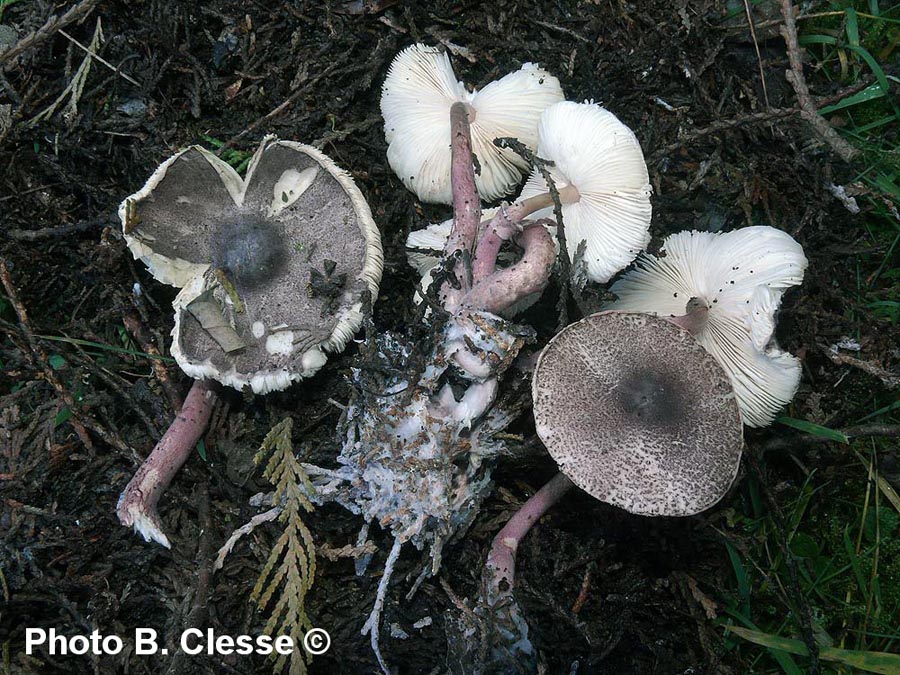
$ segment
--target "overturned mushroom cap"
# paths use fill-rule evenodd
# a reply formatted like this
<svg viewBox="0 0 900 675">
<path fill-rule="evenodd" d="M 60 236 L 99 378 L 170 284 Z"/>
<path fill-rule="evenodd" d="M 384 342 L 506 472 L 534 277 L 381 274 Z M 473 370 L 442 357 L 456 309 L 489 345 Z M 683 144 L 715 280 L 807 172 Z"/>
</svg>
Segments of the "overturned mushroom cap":
<svg viewBox="0 0 900 675">
<path fill-rule="evenodd" d="M 595 282 L 604 283 L 631 262 L 650 241 L 649 228 L 652 210 L 650 199 L 652 190 L 640 145 L 633 132 L 609 111 L 595 104 L 564 101 L 551 106 L 542 113 L 538 133 L 537 157 L 555 162 L 549 171 L 557 189 L 573 186 L 578 194 L 574 196 L 561 195 L 562 211 L 568 250 L 573 260 L 581 240 L 586 243 L 584 261 L 588 277 Z M 546 193 L 549 187 L 536 167 L 523 188 L 520 199 Z M 533 213 L 532 218 L 554 218 L 552 207 Z"/>
<path fill-rule="evenodd" d="M 210 378 L 239 389 L 248 386 L 257 393 L 286 388 L 290 383 L 315 373 L 326 361 L 325 353 L 340 351 L 361 324 L 363 302 L 377 293 L 383 262 L 380 237 L 364 197 L 348 175 L 317 149 L 300 144 L 266 138 L 251 160 L 245 180 L 213 154 L 195 145 L 167 160 L 141 189 L 119 207 L 128 246 L 158 280 L 183 288 L 174 301 L 176 312 L 172 352 L 182 369 L 193 378 Z"/>
<path fill-rule="evenodd" d="M 571 325 L 554 337 L 539 357 L 533 379 L 534 413 L 537 433 L 560 468 L 576 485 L 600 500 L 637 514 L 679 516 L 695 514 L 715 504 L 729 490 L 738 470 L 742 447 L 742 426 L 729 378 L 715 360 L 683 329 L 663 319 L 646 315 L 603 311 Z"/>
<path fill-rule="evenodd" d="M 766 426 L 772 422 L 780 409 L 793 398 L 799 383 L 801 368 L 799 360 L 778 347 L 774 339 L 775 315 L 785 290 L 802 282 L 807 261 L 801 246 L 787 234 L 772 227 L 754 226 L 723 234 L 692 231 L 671 235 L 663 243 L 661 257 L 646 255 L 640 259 L 637 266 L 610 288 L 619 298 L 610 307 L 614 309 L 652 313 L 662 316 L 684 316 L 688 303 L 694 299 L 708 310 L 707 318 L 695 337 L 712 354 L 731 377 L 745 424 L 753 427 Z"/>
<path fill-rule="evenodd" d="M 558 80 L 536 64 L 526 63 L 521 69 L 485 86 L 482 90 L 470 93 L 456 78 L 446 52 L 419 43 L 402 50 L 393 61 L 383 87 L 381 105 L 385 126 L 389 163 L 403 183 L 423 201 L 450 204 L 452 200 L 450 181 L 450 107 L 455 101 L 469 104 L 473 152 L 479 161 L 480 171 L 476 176 L 476 185 L 482 198 L 489 202 L 512 192 L 528 168 L 527 162 L 511 150 L 497 148 L 492 141 L 499 137 L 514 137 L 532 150 L 537 146 L 537 120 L 547 106 L 564 98 Z"/>
</svg>

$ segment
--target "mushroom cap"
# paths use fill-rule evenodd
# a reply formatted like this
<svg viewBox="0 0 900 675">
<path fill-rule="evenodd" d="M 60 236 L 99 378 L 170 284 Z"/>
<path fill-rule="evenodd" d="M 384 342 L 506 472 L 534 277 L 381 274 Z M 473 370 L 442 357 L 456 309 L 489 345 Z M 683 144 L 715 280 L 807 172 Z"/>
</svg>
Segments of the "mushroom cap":
<svg viewBox="0 0 900 675">
<path fill-rule="evenodd" d="M 573 260 L 580 242 L 586 241 L 585 261 L 588 277 L 595 282 L 604 283 L 629 264 L 650 241 L 649 228 L 652 211 L 650 200 L 652 190 L 640 145 L 633 132 L 609 111 L 595 104 L 563 101 L 548 107 L 542 115 L 538 129 L 537 157 L 555 162 L 549 171 L 557 189 L 573 184 L 580 196 L 577 202 L 561 204 L 568 250 Z M 539 170 L 534 168 L 518 199 L 523 199 L 548 192 L 548 186 Z M 554 217 L 552 207 L 532 214 L 533 219 Z"/>
<path fill-rule="evenodd" d="M 421 44 L 414 44 L 399 53 L 391 65 L 382 90 L 381 108 L 384 119 L 389 163 L 402 182 L 424 202 L 452 204 L 450 177 L 451 155 L 450 107 L 456 102 L 468 103 L 475 112 L 471 124 L 472 148 L 480 164 L 480 172 L 476 176 L 476 187 L 484 201 L 493 201 L 511 192 L 528 169 L 528 163 L 513 151 L 496 147 L 492 139 L 500 137 L 514 137 L 532 150 L 537 146 L 537 124 L 543 109 L 564 98 L 558 79 L 534 63 L 525 63 L 519 70 L 487 85 L 482 90 L 470 93 L 456 78 L 446 52 Z"/>
<path fill-rule="evenodd" d="M 658 516 L 683 516 L 697 513 L 715 504 L 728 490 L 737 474 L 743 445 L 740 417 L 728 376 L 716 362 L 686 331 L 665 320 L 647 315 L 618 312 L 600 312 L 568 326 L 551 340 L 539 357 L 533 377 L 534 414 L 537 433 L 564 474 L 592 496 L 633 513 Z"/>
<path fill-rule="evenodd" d="M 775 315 L 785 290 L 802 282 L 807 261 L 801 246 L 786 233 L 768 226 L 754 226 L 727 233 L 687 231 L 669 236 L 662 244 L 663 256 L 643 255 L 635 268 L 627 273 L 610 288 L 619 298 L 609 306 L 613 309 L 652 313 L 662 316 L 684 316 L 687 302 L 696 297 L 709 309 L 706 325 L 695 337 L 712 354 L 731 377 L 745 424 L 752 427 L 766 426 L 772 422 L 780 409 L 793 398 L 799 383 L 802 368 L 798 359 L 780 349 L 774 341 Z"/>
<path fill-rule="evenodd" d="M 266 138 L 251 160 L 245 180 L 212 153 L 193 145 L 163 163 L 141 190 L 124 201 L 119 208 L 129 247 L 159 281 L 182 287 L 173 304 L 176 313 L 171 352 L 183 370 L 192 377 L 214 379 L 235 388 L 250 387 L 256 394 L 287 387 L 292 382 L 314 374 L 326 361 L 326 353 L 340 351 L 361 325 L 364 296 L 377 294 L 383 263 L 380 236 L 364 197 L 348 175 L 317 149 L 305 145 Z M 228 351 L 192 310 L 199 298 L 212 303 L 214 317 L 243 347 Z"/>
</svg>

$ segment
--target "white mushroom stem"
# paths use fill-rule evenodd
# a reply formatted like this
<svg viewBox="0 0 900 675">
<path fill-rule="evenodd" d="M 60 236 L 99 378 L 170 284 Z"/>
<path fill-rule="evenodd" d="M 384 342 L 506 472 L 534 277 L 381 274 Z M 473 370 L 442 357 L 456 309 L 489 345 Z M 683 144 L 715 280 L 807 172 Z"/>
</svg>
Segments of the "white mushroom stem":
<svg viewBox="0 0 900 675">
<path fill-rule="evenodd" d="M 573 487 L 573 482 L 561 471 L 536 492 L 514 515 L 494 538 L 483 575 L 486 585 L 486 598 L 492 606 L 502 597 L 511 595 L 514 584 L 517 547 L 536 522 Z"/>
<path fill-rule="evenodd" d="M 218 397 L 211 382 L 196 380 L 188 394 L 181 409 L 173 422 L 122 493 L 117 506 L 117 514 L 122 524 L 133 528 L 148 541 L 154 541 L 169 549 L 171 544 L 162 529 L 157 507 L 160 498 L 175 475 L 188 458 L 205 431 L 214 405 Z"/>
</svg>

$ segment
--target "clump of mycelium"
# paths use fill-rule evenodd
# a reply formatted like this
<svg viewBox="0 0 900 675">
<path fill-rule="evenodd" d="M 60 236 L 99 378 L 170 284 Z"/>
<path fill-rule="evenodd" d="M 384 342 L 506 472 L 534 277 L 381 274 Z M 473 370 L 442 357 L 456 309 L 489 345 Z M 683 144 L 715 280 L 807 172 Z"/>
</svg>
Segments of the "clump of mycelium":
<svg viewBox="0 0 900 675">
<path fill-rule="evenodd" d="M 495 435 L 509 424 L 514 412 L 495 405 L 499 380 L 532 332 L 498 316 L 525 296 L 540 292 L 548 283 L 556 251 L 543 222 L 507 226 L 504 232 L 522 251 L 518 261 L 503 269 L 493 268 L 498 249 L 479 239 L 481 220 L 480 202 L 475 184 L 468 109 L 458 102 L 451 107 L 452 169 L 454 220 L 435 283 L 438 306 L 444 322 L 421 370 L 408 367 L 418 346 L 398 335 L 379 335 L 363 365 L 352 372 L 357 394 L 347 409 L 342 425 L 345 438 L 336 469 L 307 468 L 315 483 L 315 500 L 335 500 L 365 519 L 364 533 L 372 521 L 391 532 L 394 539 L 378 589 L 375 603 L 365 627 L 383 671 L 389 672 L 379 646 L 379 623 L 391 574 L 404 543 L 429 551 L 431 561 L 419 578 L 419 582 L 438 570 L 444 545 L 467 528 L 489 488 L 492 461 L 504 448 Z"/>
</svg>

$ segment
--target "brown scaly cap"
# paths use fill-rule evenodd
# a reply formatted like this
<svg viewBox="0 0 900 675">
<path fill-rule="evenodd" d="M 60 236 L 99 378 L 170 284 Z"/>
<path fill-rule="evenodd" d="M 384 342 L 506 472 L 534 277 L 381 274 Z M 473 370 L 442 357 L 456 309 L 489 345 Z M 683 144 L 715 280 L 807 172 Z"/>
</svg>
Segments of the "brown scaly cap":
<svg viewBox="0 0 900 675">
<path fill-rule="evenodd" d="M 713 505 L 727 492 L 737 473 L 743 444 L 740 414 L 728 375 L 688 332 L 663 319 L 647 315 L 618 312 L 599 312 L 567 327 L 550 342 L 539 357 L 533 379 L 534 413 L 537 433 L 564 474 L 592 496 L 635 514 L 681 516 L 695 514 Z"/>
</svg>

